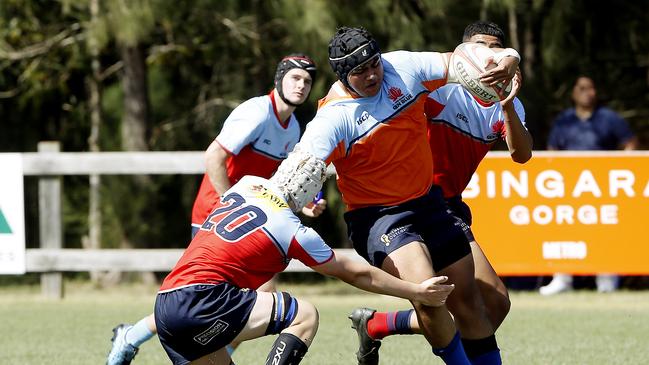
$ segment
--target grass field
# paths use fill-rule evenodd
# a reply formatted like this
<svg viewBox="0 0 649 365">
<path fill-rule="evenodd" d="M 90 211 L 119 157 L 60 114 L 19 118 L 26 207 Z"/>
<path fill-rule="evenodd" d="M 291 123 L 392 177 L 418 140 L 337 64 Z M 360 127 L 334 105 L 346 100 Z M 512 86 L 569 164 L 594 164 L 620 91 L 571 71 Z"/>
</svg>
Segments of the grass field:
<svg viewBox="0 0 649 365">
<path fill-rule="evenodd" d="M 577 292 L 547 298 L 531 292 L 512 292 L 512 310 L 497 335 L 505 364 L 539 365 L 620 364 L 649 364 L 649 291 L 623 291 L 612 294 L 598 294 L 594 292 Z M 36 287 L 0 288 L 0 364 L 49 364 L 103 364 L 110 345 L 111 329 L 117 323 L 135 321 L 152 311 L 156 286 L 132 285 L 99 291 L 86 284 L 72 283 L 66 285 L 66 298 L 61 301 L 44 300 Z M 316 365 L 355 364 L 356 337 L 346 316 L 356 306 L 367 306 L 383 309 L 395 309 L 405 307 L 407 302 L 397 299 L 364 293 L 337 283 L 312 285 L 282 285 L 283 288 L 311 301 L 319 308 L 321 317 L 320 329 L 315 341 L 302 363 Z M 394 336 L 383 341 L 381 352 L 381 364 L 443 364 L 432 353 L 421 336 Z M 235 354 L 234 359 L 238 365 L 263 364 L 273 338 L 269 337 L 243 344 Z M 143 345 L 133 365 L 165 364 L 169 362 L 157 339 Z"/>
</svg>

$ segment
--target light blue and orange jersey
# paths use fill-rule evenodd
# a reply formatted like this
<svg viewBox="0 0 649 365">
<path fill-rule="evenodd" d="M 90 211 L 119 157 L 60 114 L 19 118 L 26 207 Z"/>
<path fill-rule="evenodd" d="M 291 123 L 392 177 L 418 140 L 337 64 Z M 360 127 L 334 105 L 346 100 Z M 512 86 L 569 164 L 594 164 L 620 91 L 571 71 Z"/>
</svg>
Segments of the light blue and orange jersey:
<svg viewBox="0 0 649 365">
<path fill-rule="evenodd" d="M 325 98 L 320 101 L 318 113 L 309 124 L 299 144 L 303 148 L 336 167 L 338 178 L 338 186 L 348 210 L 371 206 L 393 206 L 421 196 L 427 193 L 433 183 L 432 160 L 427 139 L 427 124 L 424 112 L 424 103 L 429 92 L 445 84 L 447 80 L 448 54 L 428 52 L 415 52 L 398 51 L 382 54 L 384 79 L 378 94 L 372 97 L 353 98 L 339 82 L 334 84 Z"/>
<path fill-rule="evenodd" d="M 165 279 L 159 291 L 171 290 L 190 285 L 228 282 L 242 288 L 255 289 L 286 268 L 291 259 L 297 259 L 308 266 L 320 265 L 334 258 L 334 252 L 313 229 L 303 226 L 298 218 L 291 210 L 277 188 L 269 180 L 254 176 L 245 176 L 221 197 L 176 265 Z"/>
<path fill-rule="evenodd" d="M 430 93 L 426 101 L 425 112 L 429 121 L 428 128 L 428 137 L 434 165 L 434 183 L 441 186 L 446 198 L 458 196 L 464 191 L 477 167 L 496 141 L 505 137 L 505 131 L 504 117 L 500 103 L 485 103 L 476 99 L 465 89 L 461 86 L 456 84 L 449 84 Z M 525 112 L 521 102 L 515 97 L 514 102 L 515 110 L 521 122 L 525 123 Z"/>
<path fill-rule="evenodd" d="M 292 113 L 286 123 L 280 122 L 272 92 L 270 94 L 253 98 L 246 101 L 233 110 L 224 123 L 223 127 L 216 139 L 223 149 L 231 153 L 226 162 L 227 176 L 232 186 L 244 175 L 254 175 L 268 178 L 272 175 L 281 162 L 294 147 L 299 139 L 300 129 L 298 121 Z M 219 196 L 215 190 L 207 174 L 205 173 L 192 210 L 192 226 L 199 228 L 218 200 Z"/>
</svg>

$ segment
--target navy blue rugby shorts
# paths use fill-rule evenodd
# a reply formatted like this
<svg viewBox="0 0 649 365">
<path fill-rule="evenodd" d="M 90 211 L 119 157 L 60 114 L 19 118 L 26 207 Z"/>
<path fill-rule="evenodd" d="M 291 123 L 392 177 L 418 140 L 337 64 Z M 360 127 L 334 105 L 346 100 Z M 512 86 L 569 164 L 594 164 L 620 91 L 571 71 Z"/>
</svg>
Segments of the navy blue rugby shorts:
<svg viewBox="0 0 649 365">
<path fill-rule="evenodd" d="M 438 272 L 459 260 L 471 252 L 470 246 L 460 221 L 449 213 L 440 186 L 433 185 L 428 194 L 395 206 L 375 206 L 357 209 L 345 213 L 344 217 L 347 224 L 348 234 L 356 252 L 374 266 L 380 268 L 385 258 L 392 252 L 403 246 L 416 241 L 425 242 L 432 257 L 433 269 Z"/>
<path fill-rule="evenodd" d="M 458 219 L 467 238 L 470 242 L 475 241 L 475 238 L 470 227 L 471 227 L 472 223 L 472 214 L 469 206 L 463 201 L 461 196 L 454 196 L 446 199 L 448 207 L 448 212 L 450 214 Z"/>
<path fill-rule="evenodd" d="M 192 285 L 164 292 L 158 293 L 155 304 L 155 320 L 160 341 L 174 365 L 183 365 L 216 351 L 226 346 L 241 332 L 248 320 L 257 298 L 257 291 L 239 288 L 229 283 Z"/>
</svg>

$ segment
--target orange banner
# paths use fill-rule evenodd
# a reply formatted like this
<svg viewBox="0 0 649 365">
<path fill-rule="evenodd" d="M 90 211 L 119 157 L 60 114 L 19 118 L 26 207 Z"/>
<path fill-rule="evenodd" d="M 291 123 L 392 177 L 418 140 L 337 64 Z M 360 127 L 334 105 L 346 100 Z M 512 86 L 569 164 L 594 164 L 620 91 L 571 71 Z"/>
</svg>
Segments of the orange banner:
<svg viewBox="0 0 649 365">
<path fill-rule="evenodd" d="M 489 154 L 473 177 L 463 195 L 473 214 L 473 231 L 478 242 L 497 271 L 501 275 L 544 275 L 560 272 L 579 274 L 593 274 L 601 272 L 635 275 L 649 274 L 649 152 L 535 152 L 532 159 L 524 165 L 513 163 L 507 153 L 495 152 Z"/>
</svg>

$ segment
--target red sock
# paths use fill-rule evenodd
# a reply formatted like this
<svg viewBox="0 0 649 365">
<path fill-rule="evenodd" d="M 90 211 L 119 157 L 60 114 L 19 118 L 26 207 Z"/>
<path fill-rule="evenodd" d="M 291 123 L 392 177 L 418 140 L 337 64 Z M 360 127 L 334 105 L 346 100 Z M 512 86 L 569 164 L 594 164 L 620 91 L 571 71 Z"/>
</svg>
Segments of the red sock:
<svg viewBox="0 0 649 365">
<path fill-rule="evenodd" d="M 369 336 L 376 340 L 379 340 L 390 334 L 388 323 L 388 312 L 375 312 L 373 316 L 367 323 L 367 329 Z"/>
<path fill-rule="evenodd" d="M 372 319 L 368 320 L 367 327 L 368 333 L 370 337 L 376 340 L 380 340 L 387 336 L 395 334 L 413 334 L 412 330 L 410 327 L 410 317 L 413 313 L 413 309 L 395 312 L 375 312 Z"/>
</svg>

